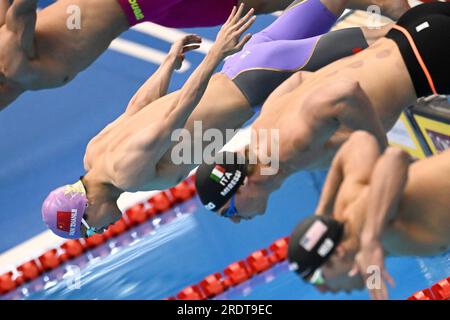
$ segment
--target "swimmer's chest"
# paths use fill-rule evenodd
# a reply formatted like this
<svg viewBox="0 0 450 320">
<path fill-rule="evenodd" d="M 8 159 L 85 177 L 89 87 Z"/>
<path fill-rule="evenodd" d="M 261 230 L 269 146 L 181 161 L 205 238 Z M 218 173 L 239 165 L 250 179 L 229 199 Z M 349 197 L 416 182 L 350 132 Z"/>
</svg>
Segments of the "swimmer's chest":
<svg viewBox="0 0 450 320">
<path fill-rule="evenodd" d="M 397 215 L 397 221 L 393 226 L 398 235 L 397 237 L 390 236 L 394 239 L 402 237 L 408 240 L 408 243 L 414 244 L 414 250 L 421 252 L 429 253 L 439 252 L 446 249 L 450 246 L 450 178 L 450 150 L 445 153 L 447 154 L 443 154 L 419 161 L 410 166 L 408 182 L 403 195 Z"/>
</svg>

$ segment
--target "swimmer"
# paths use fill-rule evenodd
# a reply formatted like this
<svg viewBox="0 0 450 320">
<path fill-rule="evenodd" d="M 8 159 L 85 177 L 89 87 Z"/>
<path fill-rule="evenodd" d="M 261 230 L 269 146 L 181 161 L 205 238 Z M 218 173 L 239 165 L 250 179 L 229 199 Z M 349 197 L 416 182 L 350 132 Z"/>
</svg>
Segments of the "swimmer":
<svg viewBox="0 0 450 320">
<path fill-rule="evenodd" d="M 379 287 L 368 290 L 373 299 L 387 299 L 388 295 L 386 282 L 393 285 L 393 280 L 384 267 L 384 256 L 431 256 L 443 253 L 450 249 L 450 178 L 450 150 L 423 160 L 412 163 L 410 156 L 399 148 L 389 147 L 383 153 L 376 138 L 362 131 L 353 133 L 337 153 L 327 177 L 315 214 L 303 220 L 294 230 L 290 239 L 288 251 L 289 259 L 297 273 L 306 280 L 316 285 L 323 291 L 347 291 L 364 288 L 373 267 L 378 266 L 381 278 Z"/>
<path fill-rule="evenodd" d="M 173 106 L 179 104 L 180 99 L 186 96 L 186 86 L 182 89 L 170 94 L 166 92 L 174 66 L 174 57 L 178 56 L 179 46 L 175 46 L 174 53 L 170 53 L 166 61 L 160 68 L 139 90 L 131 100 L 124 114 L 109 125 L 90 141 L 87 147 L 84 161 L 86 173 L 82 181 L 70 186 L 68 190 L 78 190 L 84 204 L 90 199 L 90 212 L 86 220 L 88 225 L 101 229 L 121 217 L 115 201 L 124 190 L 130 191 L 164 189 L 175 185 L 196 167 L 195 163 L 181 165 L 172 163 L 172 153 L 174 143 L 168 140 L 170 135 L 167 130 L 152 130 L 143 135 L 142 130 L 154 123 L 165 124 L 160 117 L 172 113 Z M 277 79 L 269 84 L 281 82 L 303 66 L 315 68 L 351 54 L 355 48 L 361 49 L 368 46 L 367 41 L 371 41 L 380 36 L 378 31 L 363 30 L 359 28 L 353 28 L 321 35 L 330 29 L 344 9 L 348 1 L 340 0 L 309 0 L 299 5 L 296 2 L 270 26 L 260 33 L 254 35 L 244 48 L 251 50 L 258 48 L 259 55 L 255 58 L 263 57 L 270 63 L 279 63 L 273 58 L 280 57 L 287 43 L 293 43 L 289 51 L 296 50 L 296 54 L 291 62 L 290 69 L 256 73 L 271 81 L 270 74 Z M 252 70 L 253 54 L 246 59 L 237 59 L 230 57 L 223 67 L 229 71 L 218 73 L 208 82 L 209 78 L 204 80 L 208 85 L 203 97 L 198 97 L 197 106 L 189 106 L 194 110 L 184 126 L 185 119 L 177 124 L 193 133 L 194 121 L 201 120 L 204 129 L 215 128 L 221 130 L 224 134 L 226 128 L 238 128 L 254 114 L 253 106 L 246 97 L 254 96 L 263 101 L 268 97 L 260 94 L 261 88 L 255 88 L 255 92 L 249 90 L 241 91 L 231 70 L 244 76 Z M 133 151 L 131 141 L 144 143 L 146 138 L 149 142 L 160 141 L 160 145 L 151 144 L 148 149 L 148 154 Z M 55 232 L 61 234 L 53 227 L 51 214 L 44 214 L 44 219 Z M 77 237 L 87 235 L 84 230 L 70 236 Z M 151 161 L 143 161 L 142 157 L 151 154 Z M 339 40 L 342 46 L 337 47 L 332 44 Z M 74 225 L 79 225 L 82 215 L 77 215 L 80 220 Z M 125 165 L 126 160 L 135 164 Z M 309 60 L 315 64 L 305 64 Z M 182 116 L 190 116 L 187 112 Z M 104 194 L 102 198 L 97 194 Z M 97 208 L 104 205 L 104 209 Z"/>
<path fill-rule="evenodd" d="M 108 47 L 113 40 L 138 22 L 149 21 L 172 27 L 180 27 L 209 26 L 223 23 L 237 0 L 107 0 L 59 0 L 36 13 L 37 0 L 0 0 L 0 110 L 6 107 L 24 92 L 30 90 L 38 90 L 63 86 L 94 62 Z M 349 5 L 362 6 L 372 3 L 379 4 L 383 13 L 395 18 L 400 16 L 407 6 L 406 0 L 352 0 Z M 249 8 L 254 7 L 257 13 L 265 13 L 283 9 L 290 4 L 291 0 L 238 0 Z M 69 7 L 81 14 L 81 29 L 67 28 L 70 21 Z"/>
<path fill-rule="evenodd" d="M 162 184 L 165 178 L 158 175 L 158 161 L 172 144 L 170 137 L 173 130 L 183 127 L 191 112 L 198 104 L 215 69 L 224 58 L 239 51 L 250 38 L 250 34 L 241 37 L 255 21 L 252 8 L 243 16 L 244 5 L 238 8 L 234 7 L 228 19 L 217 35 L 216 41 L 202 62 L 191 75 L 181 90 L 177 98 L 163 109 L 153 106 L 138 111 L 134 99 L 123 115 L 109 125 L 88 145 L 84 161 L 86 174 L 75 184 L 58 188 L 49 195 L 44 202 L 42 212 L 44 221 L 55 234 L 67 238 L 77 238 L 89 236 L 96 232 L 101 232 L 111 224 L 120 218 L 121 214 L 116 202 L 121 193 L 128 191 L 149 190 L 149 183 L 155 180 Z M 165 61 L 143 87 L 144 92 L 140 97 L 145 96 L 147 103 L 162 98 L 166 93 L 172 73 L 175 69 L 180 68 L 186 52 L 198 48 L 202 38 L 190 34 L 174 44 Z M 153 184 L 151 190 L 158 189 Z"/>
<path fill-rule="evenodd" d="M 284 180 L 293 173 L 303 169 L 315 169 L 328 167 L 336 152 L 354 130 L 365 130 L 374 134 L 382 147 L 386 144 L 385 132 L 390 130 L 404 109 L 414 104 L 418 98 L 436 94 L 450 94 L 450 66 L 448 62 L 450 34 L 446 32 L 450 27 L 450 3 L 437 2 L 420 5 L 408 11 L 386 35 L 364 51 L 332 63 L 314 73 L 297 73 L 275 90 L 265 103 L 259 117 L 255 121 L 252 127 L 255 132 L 279 129 L 279 152 L 278 157 L 280 169 L 275 175 L 261 175 L 261 170 L 272 165 L 259 160 L 246 168 L 247 176 L 243 177 L 245 184 L 237 186 L 225 196 L 221 195 L 221 188 L 207 177 L 216 165 L 204 165 L 199 168 L 197 175 L 197 186 L 200 198 L 205 206 L 215 205 L 214 211 L 226 216 L 236 222 L 264 213 L 270 194 L 281 186 Z M 264 140 L 255 141 L 238 152 L 243 159 L 247 154 L 258 156 L 258 149 L 266 148 L 269 143 Z M 230 172 L 243 171 L 239 166 L 230 164 L 229 168 Z"/>
</svg>

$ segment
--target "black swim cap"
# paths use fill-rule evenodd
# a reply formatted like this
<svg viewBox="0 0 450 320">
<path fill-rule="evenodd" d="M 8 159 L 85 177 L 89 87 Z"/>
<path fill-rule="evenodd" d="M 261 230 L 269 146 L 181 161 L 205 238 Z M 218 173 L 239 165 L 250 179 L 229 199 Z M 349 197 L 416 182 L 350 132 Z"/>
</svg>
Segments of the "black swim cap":
<svg viewBox="0 0 450 320">
<path fill-rule="evenodd" d="M 203 164 L 198 167 L 196 174 L 196 179 L 195 183 L 198 195 L 205 208 L 211 211 L 217 211 L 235 194 L 244 181 L 247 175 L 246 165 L 243 156 L 237 153 L 227 152 L 219 152 L 215 158 L 213 164 Z"/>
<path fill-rule="evenodd" d="M 314 272 L 326 262 L 342 239 L 344 229 L 343 224 L 330 217 L 313 215 L 307 218 L 297 225 L 292 234 L 289 241 L 288 252 L 288 258 L 294 269 L 300 276 L 307 280 L 312 276 Z"/>
</svg>

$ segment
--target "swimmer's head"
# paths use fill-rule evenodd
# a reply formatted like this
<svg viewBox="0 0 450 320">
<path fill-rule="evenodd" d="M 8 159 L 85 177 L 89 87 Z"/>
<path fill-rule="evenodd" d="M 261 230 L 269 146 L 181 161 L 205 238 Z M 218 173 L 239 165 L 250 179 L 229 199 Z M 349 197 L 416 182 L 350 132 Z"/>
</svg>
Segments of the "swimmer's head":
<svg viewBox="0 0 450 320">
<path fill-rule="evenodd" d="M 49 194 L 45 200 L 42 207 L 42 216 L 44 221 L 52 232 L 61 237 L 71 239 L 84 238 L 92 235 L 95 233 L 102 233 L 109 226 L 121 218 L 121 213 L 117 205 L 116 201 L 118 197 L 115 192 L 111 192 L 103 187 L 101 192 L 97 191 L 95 186 L 87 188 L 83 178 L 73 184 L 64 186 L 56 189 Z M 88 198 L 87 189 L 90 189 L 90 195 Z"/>
<path fill-rule="evenodd" d="M 350 276 L 348 275 L 354 264 L 354 260 L 358 247 L 352 234 L 351 227 L 347 224 L 342 223 L 330 217 L 313 215 L 307 218 L 297 225 L 292 234 L 289 243 L 288 252 L 288 256 L 292 269 L 296 272 L 306 281 L 317 286 L 327 285 L 328 291 L 350 291 L 354 289 L 362 289 L 364 285 L 361 275 Z"/>
<path fill-rule="evenodd" d="M 217 212 L 232 199 L 244 182 L 247 176 L 248 170 L 248 166 L 245 161 L 245 157 L 238 153 L 228 152 L 220 152 L 214 159 L 213 164 L 203 164 L 197 169 L 195 182 L 198 195 L 202 203 L 207 210 Z M 231 218 L 232 214 L 231 211 L 229 217 Z"/>
<path fill-rule="evenodd" d="M 343 225 L 339 222 L 329 217 L 325 217 L 314 215 L 307 218 L 297 225 L 292 234 L 289 242 L 288 253 L 289 260 L 295 271 L 305 280 L 310 279 L 313 275 L 322 265 L 326 263 L 336 249 L 343 237 Z"/>
<path fill-rule="evenodd" d="M 86 192 L 83 184 L 80 180 L 73 184 L 64 186 L 56 189 L 49 194 L 45 200 L 42 207 L 42 218 L 52 232 L 61 237 L 71 239 L 82 238 L 82 222 L 88 203 Z"/>
</svg>

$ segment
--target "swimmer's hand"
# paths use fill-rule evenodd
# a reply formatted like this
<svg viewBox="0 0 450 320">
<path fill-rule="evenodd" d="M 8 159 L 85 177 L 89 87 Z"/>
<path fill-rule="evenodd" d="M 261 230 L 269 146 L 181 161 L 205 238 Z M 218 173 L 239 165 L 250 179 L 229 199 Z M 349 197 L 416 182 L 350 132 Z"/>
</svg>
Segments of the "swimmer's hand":
<svg viewBox="0 0 450 320">
<path fill-rule="evenodd" d="M 176 71 L 180 69 L 185 58 L 185 54 L 190 51 L 200 48 L 200 43 L 202 42 L 202 38 L 199 36 L 194 34 L 190 34 L 175 42 L 172 46 L 169 52 L 168 58 L 173 60 L 173 67 Z"/>
<path fill-rule="evenodd" d="M 359 273 L 365 281 L 366 286 L 372 299 L 377 300 L 388 300 L 388 294 L 386 282 L 390 284 L 393 288 L 394 284 L 394 281 L 385 268 L 384 261 L 384 250 L 380 242 L 375 240 L 367 242 L 362 242 L 360 251 L 356 254 L 354 268 L 348 273 L 351 278 Z"/>
<path fill-rule="evenodd" d="M 222 27 L 218 34 L 215 42 L 210 51 L 217 53 L 222 59 L 228 56 L 240 51 L 251 38 L 251 34 L 247 34 L 241 38 L 244 32 L 247 31 L 254 22 L 256 18 L 254 15 L 254 9 L 251 9 L 242 17 L 245 5 L 241 4 L 238 9 L 234 7 L 231 14 L 228 19 Z"/>
</svg>

